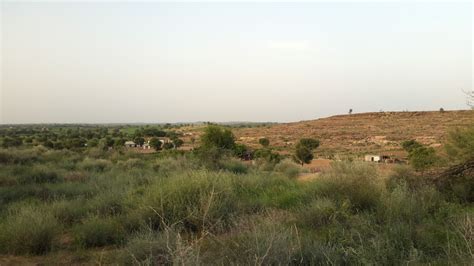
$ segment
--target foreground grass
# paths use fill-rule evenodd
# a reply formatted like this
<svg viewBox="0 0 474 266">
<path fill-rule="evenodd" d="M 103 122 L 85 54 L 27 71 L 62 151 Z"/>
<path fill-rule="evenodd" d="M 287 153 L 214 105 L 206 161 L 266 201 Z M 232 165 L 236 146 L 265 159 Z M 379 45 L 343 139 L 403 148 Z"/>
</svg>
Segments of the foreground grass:
<svg viewBox="0 0 474 266">
<path fill-rule="evenodd" d="M 292 179 L 298 167 L 285 162 L 264 171 L 235 162 L 224 164 L 227 168 L 218 171 L 205 169 L 194 159 L 181 156 L 167 157 L 112 153 L 80 153 L 35 149 L 0 151 L 0 253 L 13 262 L 21 257 L 24 263 L 30 260 L 51 263 L 58 261 L 65 263 L 160 264 L 166 263 L 193 264 L 401 264 L 409 263 L 468 264 L 473 260 L 472 224 L 474 209 L 468 202 L 448 201 L 444 194 L 428 184 L 410 186 L 411 173 L 404 168 L 386 182 L 379 178 L 376 169 L 367 164 L 353 163 L 338 163 L 314 182 L 298 182 Z"/>
</svg>

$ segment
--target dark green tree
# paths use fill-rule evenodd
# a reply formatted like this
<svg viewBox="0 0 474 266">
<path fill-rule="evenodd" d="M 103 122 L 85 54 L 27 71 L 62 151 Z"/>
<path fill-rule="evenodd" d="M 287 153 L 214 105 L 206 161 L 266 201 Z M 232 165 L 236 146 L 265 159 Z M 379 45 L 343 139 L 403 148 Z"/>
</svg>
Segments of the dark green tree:
<svg viewBox="0 0 474 266">
<path fill-rule="evenodd" d="M 424 171 L 433 166 L 437 162 L 438 158 L 434 149 L 430 147 L 426 147 L 422 146 L 418 147 L 411 150 L 408 157 L 410 162 L 410 163 L 415 170 L 420 171 L 424 174 Z"/>
<path fill-rule="evenodd" d="M 463 162 L 467 161 L 474 160 L 474 124 L 470 126 L 465 128 L 458 128 L 454 130 L 449 133 L 446 148 L 447 153 L 450 155 L 453 161 Z"/>
<path fill-rule="evenodd" d="M 168 150 L 173 149 L 174 147 L 173 143 L 171 142 L 167 142 L 163 144 L 163 149 Z"/>
<path fill-rule="evenodd" d="M 267 138 L 260 138 L 259 140 L 259 144 L 260 144 L 265 148 L 269 146 L 270 142 Z"/>
<path fill-rule="evenodd" d="M 184 143 L 184 141 L 183 140 L 179 138 L 174 138 L 172 142 L 173 142 L 175 148 L 177 148 L 181 147 Z"/>
<path fill-rule="evenodd" d="M 136 137 L 134 140 L 134 141 L 136 144 L 141 146 L 142 145 L 145 143 L 145 139 L 142 137 Z"/>
<path fill-rule="evenodd" d="M 414 140 L 413 140 L 402 141 L 401 145 L 403 148 L 403 149 L 409 153 L 413 150 L 415 149 L 423 146 L 422 144 Z"/>
<path fill-rule="evenodd" d="M 158 151 L 159 150 L 161 149 L 162 143 L 158 138 L 154 137 L 150 139 L 150 146 L 154 148 L 154 149 Z"/>
<path fill-rule="evenodd" d="M 300 138 L 299 145 L 308 148 L 306 149 L 313 150 L 319 147 L 320 143 L 320 141 L 316 139 L 310 138 L 302 138 L 301 140 Z"/>
<path fill-rule="evenodd" d="M 16 147 L 21 146 L 23 142 L 22 142 L 21 138 L 15 137 L 6 137 L 3 139 L 2 146 L 5 148 L 12 147 Z"/>
<path fill-rule="evenodd" d="M 209 125 L 204 131 L 204 133 L 201 138 L 201 143 L 203 147 L 215 147 L 219 149 L 230 150 L 234 149 L 235 143 L 235 138 L 231 130 L 227 129 L 217 126 L 213 125 Z"/>
<path fill-rule="evenodd" d="M 312 150 L 303 145 L 299 144 L 296 146 L 295 157 L 296 161 L 300 163 L 301 165 L 308 164 L 311 162 L 314 157 L 313 154 Z"/>
</svg>

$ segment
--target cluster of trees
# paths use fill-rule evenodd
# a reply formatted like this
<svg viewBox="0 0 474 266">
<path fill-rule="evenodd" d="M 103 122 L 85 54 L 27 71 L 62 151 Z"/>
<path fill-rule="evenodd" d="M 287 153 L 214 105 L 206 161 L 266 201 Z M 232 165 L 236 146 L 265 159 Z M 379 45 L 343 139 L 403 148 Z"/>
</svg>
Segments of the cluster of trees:
<svg viewBox="0 0 474 266">
<path fill-rule="evenodd" d="M 207 161 L 216 164 L 224 155 L 233 155 L 243 159 L 262 159 L 272 163 L 277 163 L 281 161 L 283 156 L 274 151 L 270 147 L 270 140 L 267 138 L 259 138 L 259 144 L 263 147 L 259 149 L 253 150 L 242 144 L 235 143 L 235 137 L 231 130 L 215 125 L 209 125 L 205 130 L 201 138 L 201 145 L 197 150 L 198 154 Z M 298 142 L 293 159 L 297 162 L 303 164 L 309 164 L 314 157 L 313 152 L 320 144 L 319 140 L 311 138 L 303 138 Z"/>
<path fill-rule="evenodd" d="M 85 125 L 84 126 L 56 125 L 52 125 L 47 127 L 39 126 L 0 127 L 0 134 L 1 144 L 3 148 L 16 147 L 24 145 L 33 146 L 41 145 L 53 149 L 75 149 L 88 147 L 91 148 L 97 148 L 107 149 L 112 147 L 116 148 L 123 147 L 127 140 L 131 140 L 140 145 L 145 144 L 145 138 L 169 137 L 173 141 L 162 146 L 155 141 L 155 149 L 170 149 L 180 147 L 184 143 L 179 134 L 173 131 L 166 131 L 156 127 L 139 127 L 132 133 L 128 133 L 123 130 L 124 126 L 109 127 Z"/>
</svg>

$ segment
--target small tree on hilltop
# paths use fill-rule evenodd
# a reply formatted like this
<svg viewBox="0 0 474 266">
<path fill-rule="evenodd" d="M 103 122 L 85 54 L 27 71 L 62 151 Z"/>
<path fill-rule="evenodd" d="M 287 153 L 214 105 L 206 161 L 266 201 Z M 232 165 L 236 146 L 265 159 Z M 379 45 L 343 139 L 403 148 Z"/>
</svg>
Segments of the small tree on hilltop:
<svg viewBox="0 0 474 266">
<path fill-rule="evenodd" d="M 259 144 L 261 144 L 264 148 L 265 146 L 265 148 L 269 146 L 270 142 L 267 138 L 260 138 L 259 140 Z"/>
</svg>

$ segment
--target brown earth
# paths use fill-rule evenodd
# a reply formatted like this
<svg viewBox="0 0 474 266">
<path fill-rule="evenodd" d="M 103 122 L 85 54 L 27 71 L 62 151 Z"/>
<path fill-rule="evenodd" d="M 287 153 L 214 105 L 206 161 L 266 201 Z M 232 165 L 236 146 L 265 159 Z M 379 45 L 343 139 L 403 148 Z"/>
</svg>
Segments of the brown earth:
<svg viewBox="0 0 474 266">
<path fill-rule="evenodd" d="M 238 141 L 255 148 L 259 147 L 258 140 L 263 137 L 269 138 L 271 146 L 283 153 L 292 152 L 295 144 L 299 139 L 309 137 L 321 140 L 321 145 L 316 151 L 316 155 L 323 157 L 331 155 L 342 156 L 346 155 L 355 156 L 360 156 L 366 153 L 387 153 L 397 157 L 405 155 L 400 147 L 400 143 L 405 140 L 414 139 L 424 144 L 439 148 L 444 142 L 449 131 L 457 127 L 469 125 L 474 123 L 474 111 L 431 111 L 429 112 L 388 112 L 366 113 L 347 115 L 340 115 L 314 120 L 280 124 L 263 127 L 247 128 L 238 128 L 233 130 Z"/>
</svg>

